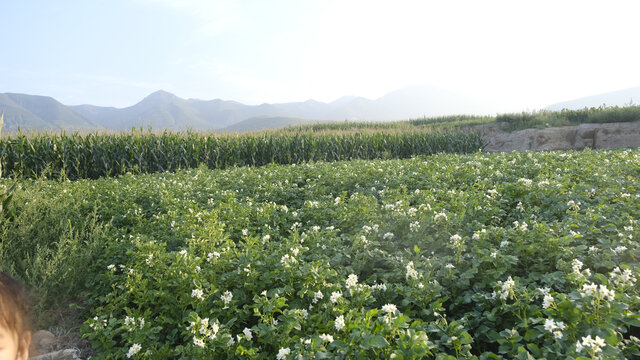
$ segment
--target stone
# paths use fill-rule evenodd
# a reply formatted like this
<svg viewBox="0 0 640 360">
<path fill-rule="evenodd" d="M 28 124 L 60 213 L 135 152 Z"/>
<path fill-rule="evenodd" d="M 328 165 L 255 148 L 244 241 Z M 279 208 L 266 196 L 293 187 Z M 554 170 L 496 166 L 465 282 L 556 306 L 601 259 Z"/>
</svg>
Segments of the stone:
<svg viewBox="0 0 640 360">
<path fill-rule="evenodd" d="M 29 357 L 28 360 L 80 360 L 79 354 L 78 356 L 79 351 L 75 349 L 67 349 L 63 350 L 56 351 L 33 357 Z"/>
<path fill-rule="evenodd" d="M 46 353 L 51 352 L 55 343 L 55 335 L 49 331 L 45 330 L 39 330 L 32 334 L 31 342 L 29 352 L 30 356 L 35 356 Z"/>
</svg>

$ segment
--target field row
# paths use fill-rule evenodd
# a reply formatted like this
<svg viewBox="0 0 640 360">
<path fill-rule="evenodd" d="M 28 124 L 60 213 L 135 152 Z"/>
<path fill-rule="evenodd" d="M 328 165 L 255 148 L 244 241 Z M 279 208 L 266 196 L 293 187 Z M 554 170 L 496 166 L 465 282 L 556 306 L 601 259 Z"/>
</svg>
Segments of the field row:
<svg viewBox="0 0 640 360">
<path fill-rule="evenodd" d="M 9 138 L 0 138 L 0 164 L 4 177 L 35 178 L 93 179 L 132 173 L 150 173 L 207 166 L 213 170 L 235 166 L 258 166 L 272 163 L 281 164 L 292 164 L 312 161 L 332 161 L 358 159 L 373 159 L 408 158 L 415 155 L 427 155 L 443 152 L 467 153 L 476 151 L 484 146 L 481 135 L 471 133 L 434 133 L 422 131 L 410 131 L 397 133 L 333 134 L 316 134 L 310 133 L 243 135 L 207 135 L 194 132 L 179 133 L 133 132 L 116 135 L 92 133 L 84 134 L 17 135 Z"/>
<path fill-rule="evenodd" d="M 640 151 L 601 151 L 456 155 L 445 154 L 401 160 L 358 161 L 218 170 L 199 169 L 151 175 L 126 175 L 117 179 L 71 182 L 34 181 L 16 191 L 10 221 L 0 226 L 2 265 L 43 293 L 74 294 L 82 290 L 88 312 L 82 331 L 97 351 L 95 358 L 299 358 L 473 358 L 620 359 L 640 356 L 639 226 L 640 212 Z"/>
</svg>

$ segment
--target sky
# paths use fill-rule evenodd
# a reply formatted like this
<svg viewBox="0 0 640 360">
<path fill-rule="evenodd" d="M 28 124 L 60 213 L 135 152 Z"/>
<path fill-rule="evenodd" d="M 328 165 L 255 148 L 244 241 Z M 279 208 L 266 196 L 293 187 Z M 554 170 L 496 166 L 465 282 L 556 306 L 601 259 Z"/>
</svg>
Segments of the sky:
<svg viewBox="0 0 640 360">
<path fill-rule="evenodd" d="M 89 104 L 120 107 L 130 106 L 160 88 L 183 98 L 234 100 L 248 104 L 302 101 L 309 99 L 328 102 L 349 94 L 374 99 L 409 85 L 421 84 L 457 92 L 486 103 L 491 112 L 535 110 L 553 103 L 640 85 L 640 33 L 637 26 L 640 1 L 545 1 L 459 1 L 261 0 L 28 0 L 20 1 L 0 0 L 0 91 L 52 96 L 66 105 Z"/>
</svg>

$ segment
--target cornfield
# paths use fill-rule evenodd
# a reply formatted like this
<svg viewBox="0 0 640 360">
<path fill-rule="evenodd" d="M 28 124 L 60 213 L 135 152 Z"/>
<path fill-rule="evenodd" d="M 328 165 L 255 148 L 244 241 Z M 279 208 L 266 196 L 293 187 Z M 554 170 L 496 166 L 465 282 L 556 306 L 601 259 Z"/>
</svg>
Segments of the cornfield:
<svg viewBox="0 0 640 360">
<path fill-rule="evenodd" d="M 624 107 L 614 106 L 604 106 L 594 107 L 577 110 L 564 109 L 560 111 L 550 111 L 546 110 L 498 115 L 496 121 L 507 125 L 506 130 L 511 131 L 524 129 L 533 127 L 554 126 L 567 126 L 588 123 L 630 122 L 640 120 L 640 106 L 637 105 Z"/>
<path fill-rule="evenodd" d="M 443 131 L 453 129 L 457 129 L 474 125 L 484 124 L 495 121 L 495 117 L 489 116 L 459 115 L 411 119 L 402 121 L 373 122 L 359 121 L 329 122 L 321 122 L 304 125 L 291 126 L 284 128 L 274 130 L 274 132 L 286 133 L 307 132 L 319 133 L 349 131 L 411 131 L 415 130 L 426 131 Z"/>
<path fill-rule="evenodd" d="M 127 133 L 113 134 L 90 133 L 86 134 L 20 134 L 0 139 L 0 160 L 4 177 L 31 178 L 47 177 L 74 180 L 116 176 L 128 173 L 151 173 L 198 167 L 204 165 L 210 168 L 225 168 L 235 166 L 258 166 L 272 163 L 289 164 L 305 162 L 385 158 L 408 158 L 415 155 L 427 155 L 442 152 L 468 153 L 476 151 L 484 146 L 481 135 L 474 133 L 451 132 L 447 133 L 431 133 L 427 132 L 318 134 L 313 133 L 234 135 L 213 135 L 194 132 L 177 133 L 169 132 L 160 133 L 132 131 Z"/>
</svg>

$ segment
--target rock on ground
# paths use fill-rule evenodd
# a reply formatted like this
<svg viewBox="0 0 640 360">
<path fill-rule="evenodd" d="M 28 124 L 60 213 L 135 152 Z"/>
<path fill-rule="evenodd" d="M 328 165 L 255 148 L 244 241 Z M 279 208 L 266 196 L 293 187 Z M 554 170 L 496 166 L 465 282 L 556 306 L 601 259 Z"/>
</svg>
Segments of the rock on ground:
<svg viewBox="0 0 640 360">
<path fill-rule="evenodd" d="M 56 344 L 56 338 L 54 334 L 49 331 L 43 330 L 39 330 L 32 334 L 32 339 L 29 351 L 29 360 L 80 360 L 79 351 L 76 349 L 68 349 L 56 351 L 52 351 Z"/>
<path fill-rule="evenodd" d="M 72 349 L 67 349 L 63 350 L 57 351 L 33 357 L 29 357 L 28 360 L 79 360 L 80 358 L 78 355 L 78 350 Z"/>
</svg>

